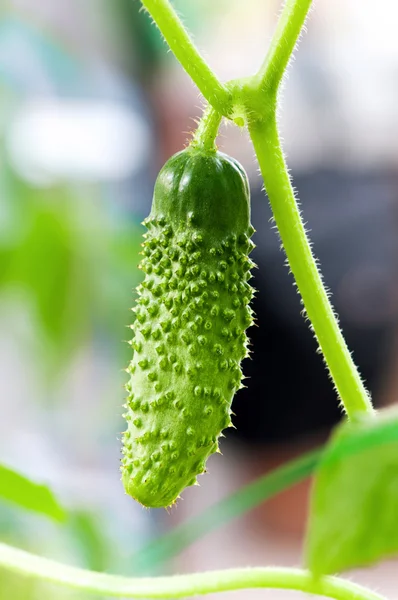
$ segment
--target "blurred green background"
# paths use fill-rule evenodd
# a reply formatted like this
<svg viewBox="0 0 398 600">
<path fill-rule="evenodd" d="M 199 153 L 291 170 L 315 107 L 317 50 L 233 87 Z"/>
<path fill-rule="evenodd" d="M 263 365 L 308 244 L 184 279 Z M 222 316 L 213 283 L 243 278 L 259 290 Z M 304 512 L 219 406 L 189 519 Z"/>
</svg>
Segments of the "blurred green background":
<svg viewBox="0 0 398 600">
<path fill-rule="evenodd" d="M 156 167 L 152 155 L 155 144 L 152 113 L 142 79 L 157 59 L 160 43 L 156 32 L 139 12 L 139 3 L 123 1 L 113 5 L 105 2 L 65 5 L 36 2 L 21 3 L 5 2 L 0 9 L 0 259 L 1 381 L 0 460 L 37 480 L 50 483 L 69 512 L 66 521 L 61 523 L 0 503 L 0 539 L 21 547 L 95 569 L 130 573 L 132 552 L 154 531 L 154 519 L 125 497 L 119 479 L 119 432 L 123 431 L 122 409 L 126 366 L 129 358 L 128 333 L 134 289 L 139 280 L 138 262 L 142 231 L 141 222 L 146 215 Z M 82 595 L 0 573 L 0 599 L 77 598 Z"/>
</svg>

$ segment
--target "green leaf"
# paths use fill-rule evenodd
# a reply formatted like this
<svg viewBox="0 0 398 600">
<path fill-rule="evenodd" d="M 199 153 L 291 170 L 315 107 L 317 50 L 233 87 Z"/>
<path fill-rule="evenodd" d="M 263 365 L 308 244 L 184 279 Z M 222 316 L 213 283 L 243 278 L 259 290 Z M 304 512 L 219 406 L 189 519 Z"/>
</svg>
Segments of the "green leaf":
<svg viewBox="0 0 398 600">
<path fill-rule="evenodd" d="M 336 573 L 346 569 L 368 565 L 398 552 L 398 413 L 396 408 L 381 411 L 376 418 L 369 417 L 355 423 L 346 423 L 338 428 L 320 461 L 313 489 L 306 545 L 306 561 L 309 568 L 317 575 Z"/>
<path fill-rule="evenodd" d="M 78 546 L 85 565 L 92 570 L 99 571 L 105 571 L 109 565 L 109 561 L 110 543 L 105 534 L 103 524 L 98 516 L 93 513 L 85 511 L 79 510 L 69 514 L 69 526 L 72 532 L 73 540 Z"/>
<path fill-rule="evenodd" d="M 3 465 L 0 465 L 0 498 L 4 499 L 26 509 L 45 515 L 50 518 L 59 521 L 63 521 L 66 517 L 64 510 L 60 505 L 49 488 L 45 486 L 32 481 L 23 475 Z"/>
</svg>

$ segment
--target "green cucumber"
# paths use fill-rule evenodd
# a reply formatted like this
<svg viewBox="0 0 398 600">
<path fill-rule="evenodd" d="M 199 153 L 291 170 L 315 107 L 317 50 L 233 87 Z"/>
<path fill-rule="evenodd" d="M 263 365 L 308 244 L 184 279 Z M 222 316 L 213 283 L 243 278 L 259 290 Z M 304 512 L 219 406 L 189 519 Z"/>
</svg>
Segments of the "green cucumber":
<svg viewBox="0 0 398 600">
<path fill-rule="evenodd" d="M 241 360 L 248 355 L 246 330 L 252 323 L 252 311 L 249 305 L 253 292 L 248 282 L 253 264 L 249 257 L 253 244 L 250 239 L 254 231 L 250 223 L 250 197 L 247 177 L 242 167 L 233 159 L 219 152 L 208 152 L 196 147 L 189 147 L 171 158 L 162 169 L 156 182 L 151 214 L 144 222 L 148 230 L 144 237 L 141 267 L 145 274 L 144 282 L 137 288 L 138 296 L 135 308 L 136 318 L 132 327 L 134 356 L 127 370 L 131 375 L 126 406 L 127 427 L 123 440 L 122 479 L 126 492 L 146 507 L 165 507 L 173 504 L 185 487 L 195 484 L 197 475 L 204 472 L 207 458 L 218 449 L 218 439 L 223 429 L 231 426 L 231 405 L 234 394 L 241 386 Z"/>
</svg>

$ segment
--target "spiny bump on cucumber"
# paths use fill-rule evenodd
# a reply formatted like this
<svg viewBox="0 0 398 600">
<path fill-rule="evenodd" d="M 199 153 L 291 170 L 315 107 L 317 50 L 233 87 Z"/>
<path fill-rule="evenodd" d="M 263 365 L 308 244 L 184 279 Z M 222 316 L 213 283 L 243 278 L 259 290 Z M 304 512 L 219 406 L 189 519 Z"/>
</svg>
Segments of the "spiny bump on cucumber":
<svg viewBox="0 0 398 600">
<path fill-rule="evenodd" d="M 254 291 L 248 282 L 253 263 L 248 256 L 254 246 L 250 239 L 254 230 L 250 224 L 250 201 L 248 181 L 243 168 L 233 159 L 219 152 L 209 153 L 190 147 L 171 158 L 161 170 L 156 183 L 151 214 L 144 222 L 147 228 L 143 245 L 141 267 L 146 277 L 137 289 L 132 345 L 135 354 L 128 368 L 131 378 L 126 387 L 128 394 L 125 417 L 128 425 L 123 439 L 122 479 L 126 492 L 146 507 L 165 507 L 174 503 L 184 488 L 195 484 L 197 475 L 204 472 L 207 458 L 218 449 L 218 440 L 223 430 L 231 426 L 231 405 L 234 394 L 242 385 L 241 360 L 249 355 L 246 331 L 254 319 L 249 305 Z"/>
</svg>

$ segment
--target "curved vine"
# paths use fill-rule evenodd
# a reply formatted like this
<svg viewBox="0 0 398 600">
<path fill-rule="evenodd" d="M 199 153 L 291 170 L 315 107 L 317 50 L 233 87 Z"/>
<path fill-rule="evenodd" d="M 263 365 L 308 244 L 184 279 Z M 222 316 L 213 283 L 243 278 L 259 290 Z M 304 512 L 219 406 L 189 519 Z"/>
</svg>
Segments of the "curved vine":
<svg viewBox="0 0 398 600">
<path fill-rule="evenodd" d="M 84 591 L 118 597 L 158 599 L 181 598 L 212 593 L 251 588 L 262 588 L 294 590 L 331 598 L 335 600 L 384 600 L 383 597 L 349 581 L 333 577 L 326 577 L 316 581 L 310 573 L 303 570 L 283 568 L 258 568 L 234 569 L 173 576 L 149 578 L 131 578 L 95 572 L 65 565 L 0 543 L 0 565 L 19 574 L 32 577 Z"/>
</svg>

